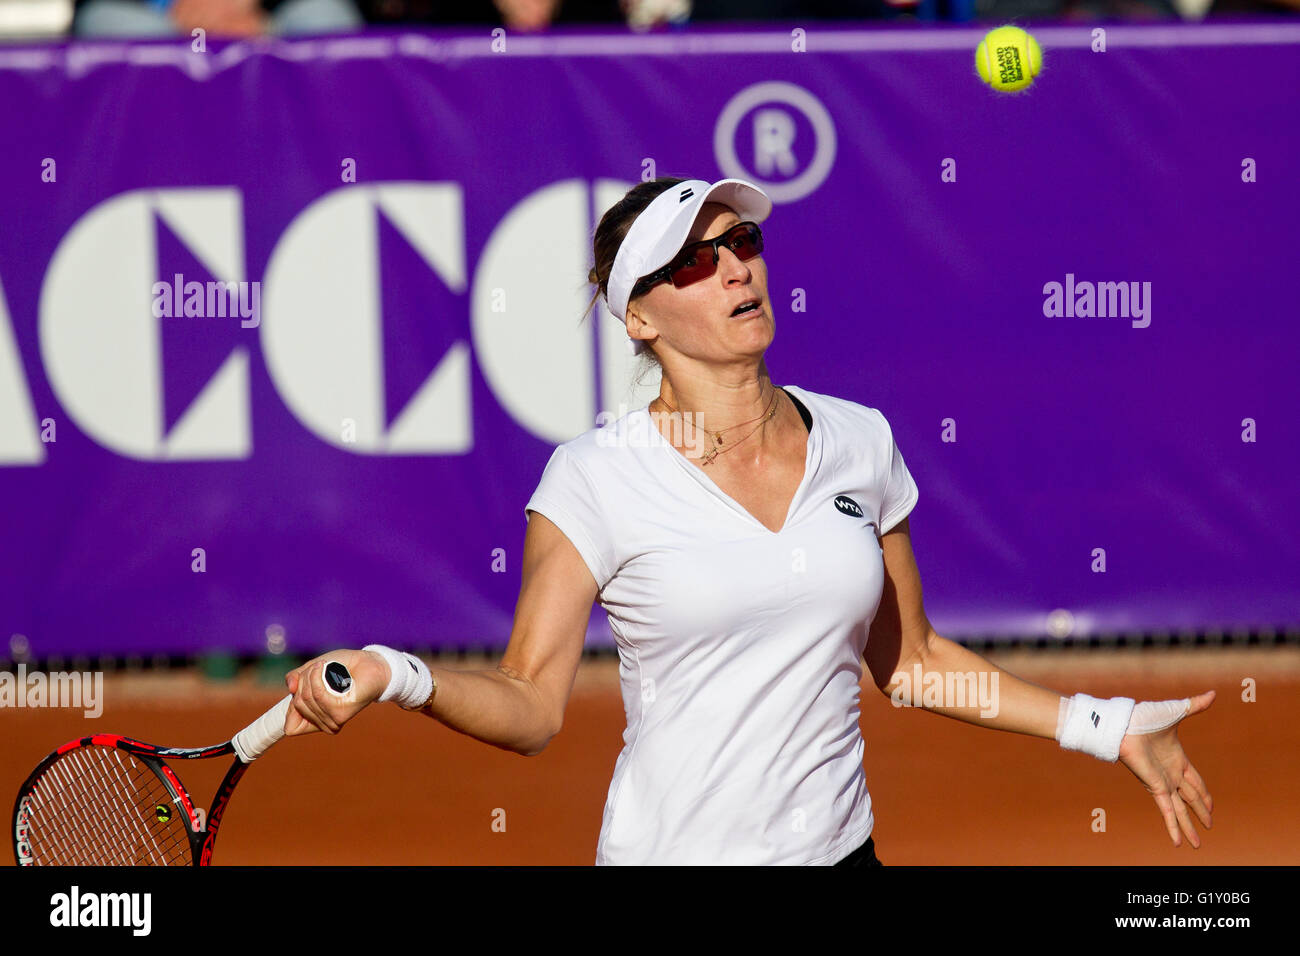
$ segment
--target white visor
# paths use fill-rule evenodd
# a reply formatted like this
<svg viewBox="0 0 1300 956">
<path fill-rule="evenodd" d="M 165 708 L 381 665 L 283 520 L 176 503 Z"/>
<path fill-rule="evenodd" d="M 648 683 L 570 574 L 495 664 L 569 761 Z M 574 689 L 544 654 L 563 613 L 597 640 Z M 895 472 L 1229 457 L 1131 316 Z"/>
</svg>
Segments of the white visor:
<svg viewBox="0 0 1300 956">
<path fill-rule="evenodd" d="M 688 180 L 666 190 L 654 199 L 636 218 L 619 248 L 607 285 L 607 303 L 610 313 L 624 321 L 632 288 L 639 279 L 667 265 L 681 250 L 686 243 L 699 211 L 707 201 L 729 206 L 743 220 L 760 223 L 768 217 L 773 207 L 771 200 L 759 187 L 740 179 L 724 179 L 711 184 L 703 180 Z M 639 354 L 644 349 L 641 339 L 631 339 L 634 351 Z"/>
</svg>

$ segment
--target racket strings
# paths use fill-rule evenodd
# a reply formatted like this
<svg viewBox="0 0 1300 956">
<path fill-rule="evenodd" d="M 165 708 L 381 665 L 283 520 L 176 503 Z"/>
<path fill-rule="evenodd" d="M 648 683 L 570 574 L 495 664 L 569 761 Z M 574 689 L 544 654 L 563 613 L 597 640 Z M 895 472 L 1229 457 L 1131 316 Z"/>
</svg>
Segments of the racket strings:
<svg viewBox="0 0 1300 956">
<path fill-rule="evenodd" d="M 187 814 L 148 764 L 118 748 L 94 745 L 74 748 L 54 761 L 32 788 L 27 809 L 28 837 L 34 864 L 41 865 L 192 865 Z"/>
</svg>

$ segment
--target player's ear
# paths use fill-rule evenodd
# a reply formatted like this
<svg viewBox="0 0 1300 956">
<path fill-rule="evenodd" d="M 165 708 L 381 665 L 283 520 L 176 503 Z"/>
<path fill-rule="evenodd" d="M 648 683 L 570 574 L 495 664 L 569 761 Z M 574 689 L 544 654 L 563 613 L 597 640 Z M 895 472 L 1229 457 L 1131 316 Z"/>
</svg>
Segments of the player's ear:
<svg viewBox="0 0 1300 956">
<path fill-rule="evenodd" d="M 629 305 L 627 310 L 625 323 L 629 337 L 645 339 L 654 337 L 658 332 L 642 314 L 639 308 Z"/>
</svg>

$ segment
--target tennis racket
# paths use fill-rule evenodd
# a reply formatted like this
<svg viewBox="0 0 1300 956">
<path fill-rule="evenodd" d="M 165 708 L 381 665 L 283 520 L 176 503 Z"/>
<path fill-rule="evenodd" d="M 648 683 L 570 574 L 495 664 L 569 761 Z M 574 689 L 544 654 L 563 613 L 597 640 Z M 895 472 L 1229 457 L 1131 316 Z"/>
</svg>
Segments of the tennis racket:
<svg viewBox="0 0 1300 956">
<path fill-rule="evenodd" d="M 280 739 L 293 695 L 287 696 L 225 743 L 203 748 L 165 748 L 115 734 L 97 734 L 70 741 L 43 759 L 23 784 L 16 799 L 13 820 L 15 858 L 19 865 L 140 865 L 209 866 L 218 830 L 233 791 L 250 764 Z M 233 754 L 235 758 L 217 790 L 207 815 L 196 808 L 178 776 L 165 761 L 216 758 Z M 340 697 L 352 687 L 352 677 L 342 662 L 329 661 L 323 671 L 324 685 Z"/>
</svg>

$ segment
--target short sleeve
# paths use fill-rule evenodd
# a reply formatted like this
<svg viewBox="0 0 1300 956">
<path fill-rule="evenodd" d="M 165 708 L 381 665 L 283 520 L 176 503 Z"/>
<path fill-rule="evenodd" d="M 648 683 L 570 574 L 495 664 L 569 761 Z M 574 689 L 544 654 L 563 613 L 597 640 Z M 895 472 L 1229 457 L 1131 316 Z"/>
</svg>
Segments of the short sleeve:
<svg viewBox="0 0 1300 956">
<path fill-rule="evenodd" d="M 880 535 L 885 534 L 907 517 L 918 501 L 919 494 L 918 489 L 906 466 L 902 455 L 893 437 L 892 429 L 889 429 L 889 459 L 886 486 L 882 495 L 878 525 Z"/>
<path fill-rule="evenodd" d="M 529 511 L 536 511 L 554 523 L 575 547 L 590 571 L 599 589 L 603 589 L 618 566 L 614 553 L 611 529 L 602 509 L 599 489 L 577 459 L 562 446 L 557 446 L 544 470 L 538 485 L 525 507 L 525 520 Z"/>
</svg>

